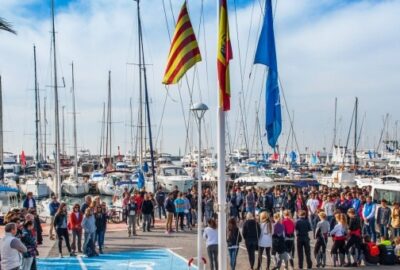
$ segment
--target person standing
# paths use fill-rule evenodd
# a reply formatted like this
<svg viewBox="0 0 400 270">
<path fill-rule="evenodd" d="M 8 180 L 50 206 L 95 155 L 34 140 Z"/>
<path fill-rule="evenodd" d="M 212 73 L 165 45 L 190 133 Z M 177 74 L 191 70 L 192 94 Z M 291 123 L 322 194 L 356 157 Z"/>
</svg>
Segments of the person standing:
<svg viewBox="0 0 400 270">
<path fill-rule="evenodd" d="M 90 195 L 86 195 L 85 197 L 85 201 L 82 205 L 80 210 L 82 214 L 85 214 L 87 208 L 89 208 L 92 204 L 92 197 Z"/>
<path fill-rule="evenodd" d="M 68 225 L 69 228 L 72 232 L 72 245 L 71 247 L 73 252 L 77 252 L 82 253 L 82 228 L 81 224 L 83 219 L 83 215 L 80 211 L 80 205 L 76 203 L 73 207 L 73 211 L 71 213 L 69 217 L 69 221 Z"/>
<path fill-rule="evenodd" d="M 56 196 L 54 194 L 52 197 L 52 200 L 49 205 L 50 219 L 50 227 L 49 236 L 51 240 L 54 240 L 55 238 L 53 231 L 54 229 L 54 218 L 60 205 L 60 204 L 58 201 Z"/>
<path fill-rule="evenodd" d="M 281 216 L 279 212 L 278 212 L 273 215 L 274 222 L 272 238 L 272 255 L 274 256 L 275 260 L 275 269 L 280 269 L 281 265 L 282 265 L 282 261 L 285 261 L 285 265 L 288 266 L 288 260 L 286 255 L 285 238 L 285 230 L 284 226 L 281 222 Z"/>
<path fill-rule="evenodd" d="M 206 221 L 212 218 L 213 218 L 214 214 L 214 200 L 213 196 L 209 193 L 207 193 L 204 202 L 204 217 Z"/>
<path fill-rule="evenodd" d="M 131 196 L 130 199 L 129 203 L 126 206 L 127 221 L 128 231 L 128 237 L 134 236 L 138 235 L 136 233 L 136 211 L 137 207 L 134 196 Z"/>
<path fill-rule="evenodd" d="M 90 256 L 88 257 L 93 256 L 93 253 L 95 253 L 95 239 L 96 229 L 95 218 L 91 208 L 86 208 L 84 217 L 82 221 L 82 227 L 84 231 L 84 239 L 83 250 L 85 255 Z"/>
<path fill-rule="evenodd" d="M 347 258 L 347 265 L 348 267 L 353 266 L 357 267 L 360 263 L 361 262 L 360 255 L 361 255 L 362 231 L 361 221 L 357 214 L 356 210 L 354 208 L 350 208 L 347 213 L 349 219 L 348 220 L 348 224 L 349 238 L 345 246 Z M 355 250 L 353 253 L 353 264 L 351 264 L 350 251 L 353 246 Z"/>
<path fill-rule="evenodd" d="M 218 270 L 218 236 L 217 225 L 214 219 L 212 218 L 208 220 L 208 226 L 204 229 L 203 236 L 206 240 L 206 245 L 209 259 L 210 263 L 210 270 Z"/>
<path fill-rule="evenodd" d="M 1 260 L 0 265 L 2 270 L 19 270 L 21 263 L 21 254 L 26 254 L 27 250 L 26 246 L 16 237 L 17 231 L 17 224 L 12 222 L 7 224 L 6 224 L 4 229 L 5 233 L 4 237 L 1 239 L 0 252 L 0 258 Z"/>
<path fill-rule="evenodd" d="M 271 257 L 272 239 L 273 229 L 269 215 L 266 210 L 260 213 L 260 227 L 261 233 L 260 237 L 258 241 L 258 258 L 257 265 L 256 269 L 258 270 L 262 269 L 262 259 L 265 249 L 265 253 L 267 261 L 267 268 L 265 269 L 270 269 L 271 261 Z"/>
<path fill-rule="evenodd" d="M 175 211 L 175 207 L 173 199 L 173 194 L 171 193 L 169 193 L 168 197 L 165 202 L 165 208 L 167 213 L 166 228 L 166 233 L 169 234 L 172 232 L 173 232 L 172 225 L 174 215 Z"/>
<path fill-rule="evenodd" d="M 178 222 L 179 224 L 180 228 L 183 232 L 184 230 L 184 224 L 183 219 L 184 221 L 185 202 L 183 198 L 181 197 L 183 196 L 181 192 L 179 192 L 178 195 L 177 199 L 174 202 L 175 209 L 176 215 L 176 230 L 178 233 Z"/>
<path fill-rule="evenodd" d="M 318 212 L 319 201 L 316 197 L 316 195 L 315 193 L 311 193 L 310 197 L 307 201 L 306 205 L 307 205 L 308 212 L 308 216 L 311 224 L 314 235 L 315 237 L 315 231 L 318 220 Z"/>
<path fill-rule="evenodd" d="M 95 217 L 96 233 L 95 238 L 99 248 L 99 253 L 103 255 L 104 242 L 104 238 L 106 229 L 107 221 L 107 214 L 105 204 L 103 208 L 101 204 L 97 206 L 97 209 L 95 213 Z"/>
<path fill-rule="evenodd" d="M 147 192 L 144 196 L 144 200 L 142 206 L 143 224 L 143 232 L 147 231 L 150 232 L 151 222 L 151 214 L 153 210 L 153 202 L 150 200 L 149 195 Z"/>
<path fill-rule="evenodd" d="M 372 196 L 368 196 L 366 199 L 366 203 L 364 205 L 362 214 L 364 221 L 365 228 L 367 235 L 369 235 L 371 239 L 371 241 L 375 243 L 376 241 L 375 219 L 376 208 L 376 204 L 372 201 Z"/>
<path fill-rule="evenodd" d="M 162 190 L 162 187 L 160 186 L 157 191 L 155 195 L 155 198 L 157 202 L 158 210 L 159 219 L 161 220 L 162 214 L 166 220 L 165 202 L 166 198 L 165 194 Z"/>
<path fill-rule="evenodd" d="M 36 201 L 33 197 L 33 193 L 32 192 L 28 192 L 25 199 L 23 203 L 23 208 L 27 209 L 31 209 L 32 208 L 36 209 Z"/>
<path fill-rule="evenodd" d="M 391 226 L 393 230 L 393 236 L 396 237 L 400 237 L 400 206 L 399 202 L 394 202 L 393 204 L 393 208 L 391 214 Z"/>
<path fill-rule="evenodd" d="M 329 224 L 331 224 L 334 218 L 335 207 L 335 203 L 332 200 L 332 198 L 329 194 L 324 201 L 322 207 L 323 210 L 326 215 L 326 220 L 327 220 Z M 333 229 L 333 228 L 334 227 L 330 228 Z"/>
<path fill-rule="evenodd" d="M 330 230 L 330 224 L 327 220 L 327 216 L 326 216 L 325 212 L 320 212 L 319 215 L 320 220 L 317 224 L 316 231 L 315 239 L 316 237 L 316 243 L 314 249 L 314 255 L 316 259 L 317 263 L 317 268 L 324 267 L 326 266 L 326 250 L 328 241 L 328 237 Z"/>
<path fill-rule="evenodd" d="M 306 217 L 306 211 L 302 210 L 298 212 L 299 219 L 296 221 L 295 227 L 297 238 L 297 246 L 298 260 L 298 264 L 300 269 L 303 269 L 304 254 L 306 256 L 307 268 L 310 269 L 312 268 L 311 251 L 309 233 L 312 229 L 309 221 Z"/>
<path fill-rule="evenodd" d="M 71 245 L 70 247 L 68 228 L 67 223 L 68 225 L 67 207 L 65 203 L 61 203 L 61 204 L 55 216 L 54 223 L 57 235 L 58 241 L 58 243 L 59 255 L 61 259 L 63 257 L 62 250 L 62 239 L 64 238 L 68 251 L 69 252 L 71 257 L 76 256 L 74 252 L 72 252 Z"/>
<path fill-rule="evenodd" d="M 341 213 L 339 213 L 335 215 L 337 222 L 337 223 L 333 229 L 330 233 L 330 234 L 333 238 L 334 242 L 332 247 L 331 252 L 333 259 L 334 267 L 338 266 L 337 265 L 338 258 L 339 256 L 339 264 L 342 268 L 344 266 L 345 254 L 346 253 L 345 246 L 346 237 L 347 229 L 347 222 L 345 214 Z"/>
<path fill-rule="evenodd" d="M 252 270 L 254 269 L 255 257 L 255 252 L 257 248 L 258 242 L 261 236 L 261 231 L 260 226 L 256 221 L 252 213 L 248 212 L 246 215 L 246 220 L 243 225 L 243 229 L 242 232 L 248 254 L 249 261 L 250 267 Z"/>
<path fill-rule="evenodd" d="M 378 208 L 377 213 L 377 223 L 379 227 L 380 236 L 382 237 L 382 236 L 386 238 L 387 239 L 389 238 L 388 229 L 390 228 L 391 210 L 387 205 L 387 203 L 386 199 L 382 199 L 381 202 L 381 206 Z"/>
<path fill-rule="evenodd" d="M 290 265 L 291 265 L 292 269 L 294 268 L 294 255 L 295 251 L 294 244 L 294 240 L 295 224 L 293 220 L 291 215 L 292 211 L 287 209 L 283 212 L 284 218 L 283 217 L 282 223 L 284 227 L 285 237 L 285 244 L 286 252 L 288 256 Z"/>
<path fill-rule="evenodd" d="M 34 227 L 34 225 L 32 221 L 25 221 L 24 225 L 23 225 L 21 241 L 25 246 L 27 248 L 27 252 L 23 254 L 22 262 L 21 266 L 21 270 L 30 270 L 34 261 L 36 254 L 37 249 L 36 251 L 37 246 L 36 241 L 32 234 L 32 231 Z"/>
<path fill-rule="evenodd" d="M 235 270 L 236 266 L 236 261 L 238 254 L 239 249 L 239 245 L 242 240 L 242 237 L 239 229 L 237 225 L 236 217 L 231 217 L 228 221 L 227 245 L 230 259 L 230 264 L 231 270 Z"/>
</svg>

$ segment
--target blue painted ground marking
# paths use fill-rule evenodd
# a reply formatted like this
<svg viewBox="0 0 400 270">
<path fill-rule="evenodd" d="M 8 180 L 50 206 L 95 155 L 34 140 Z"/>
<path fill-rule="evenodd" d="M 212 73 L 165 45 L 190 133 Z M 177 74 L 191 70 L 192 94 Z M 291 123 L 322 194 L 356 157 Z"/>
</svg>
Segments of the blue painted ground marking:
<svg viewBox="0 0 400 270">
<path fill-rule="evenodd" d="M 38 269 L 49 270 L 106 270 L 110 269 L 115 270 L 176 270 L 188 270 L 187 261 L 170 250 L 164 249 L 153 249 L 151 250 L 124 252 L 119 252 L 100 255 L 99 257 L 87 258 L 83 257 L 49 258 L 38 259 Z M 189 269 L 198 269 L 193 267 Z"/>
</svg>

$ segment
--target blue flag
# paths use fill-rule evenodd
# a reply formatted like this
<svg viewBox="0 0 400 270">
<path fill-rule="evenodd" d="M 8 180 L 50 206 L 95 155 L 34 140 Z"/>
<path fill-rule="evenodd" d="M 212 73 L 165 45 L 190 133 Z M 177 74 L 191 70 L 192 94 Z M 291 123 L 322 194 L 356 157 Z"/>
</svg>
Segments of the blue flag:
<svg viewBox="0 0 400 270">
<path fill-rule="evenodd" d="M 268 142 L 271 147 L 275 148 L 282 129 L 281 108 L 279 92 L 277 63 L 276 54 L 274 34 L 272 7 L 271 0 L 266 0 L 264 21 L 259 40 L 254 62 L 256 65 L 257 63 L 269 66 L 268 77 L 266 84 L 266 127 Z"/>
</svg>

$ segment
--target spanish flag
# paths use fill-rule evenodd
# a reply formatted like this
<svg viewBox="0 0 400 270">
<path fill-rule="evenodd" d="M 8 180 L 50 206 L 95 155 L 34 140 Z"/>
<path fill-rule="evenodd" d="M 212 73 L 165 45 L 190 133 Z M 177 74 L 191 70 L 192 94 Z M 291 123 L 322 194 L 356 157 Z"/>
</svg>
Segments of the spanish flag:
<svg viewBox="0 0 400 270">
<path fill-rule="evenodd" d="M 229 34 L 229 26 L 228 15 L 227 0 L 219 0 L 219 23 L 218 46 L 217 58 L 218 78 L 219 84 L 220 98 L 219 103 L 224 112 L 230 110 L 230 83 L 229 66 L 229 62 L 232 58 L 232 51 Z"/>
<path fill-rule="evenodd" d="M 164 76 L 163 80 L 163 84 L 173 84 L 177 83 L 186 72 L 188 70 L 197 62 L 201 61 L 201 56 L 197 41 L 194 33 L 187 9 L 186 0 L 181 9 L 177 23 L 170 50 L 168 58 L 167 65 Z"/>
</svg>

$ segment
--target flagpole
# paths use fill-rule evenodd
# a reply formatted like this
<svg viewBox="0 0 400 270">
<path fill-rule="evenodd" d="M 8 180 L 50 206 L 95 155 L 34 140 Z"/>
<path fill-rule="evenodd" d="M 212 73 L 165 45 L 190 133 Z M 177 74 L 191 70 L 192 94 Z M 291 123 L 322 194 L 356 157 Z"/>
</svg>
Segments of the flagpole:
<svg viewBox="0 0 400 270">
<path fill-rule="evenodd" d="M 219 104 L 217 112 L 217 157 L 218 195 L 218 263 L 218 270 L 227 270 L 227 254 L 226 231 L 226 191 L 225 168 L 225 112 L 220 102 L 222 95 L 219 84 L 217 79 L 218 99 L 217 99 Z M 217 15 L 216 19 L 217 31 L 217 49 L 219 46 L 219 30 L 220 4 L 220 0 L 216 0 L 216 5 Z M 218 48 L 217 51 L 216 59 L 218 59 Z"/>
<path fill-rule="evenodd" d="M 217 148 L 217 157 L 218 179 L 218 254 L 219 270 L 226 270 L 227 268 L 226 257 L 227 259 L 226 234 L 226 190 L 225 167 L 225 113 L 221 107 L 218 110 L 218 124 L 217 131 L 218 135 Z"/>
</svg>

